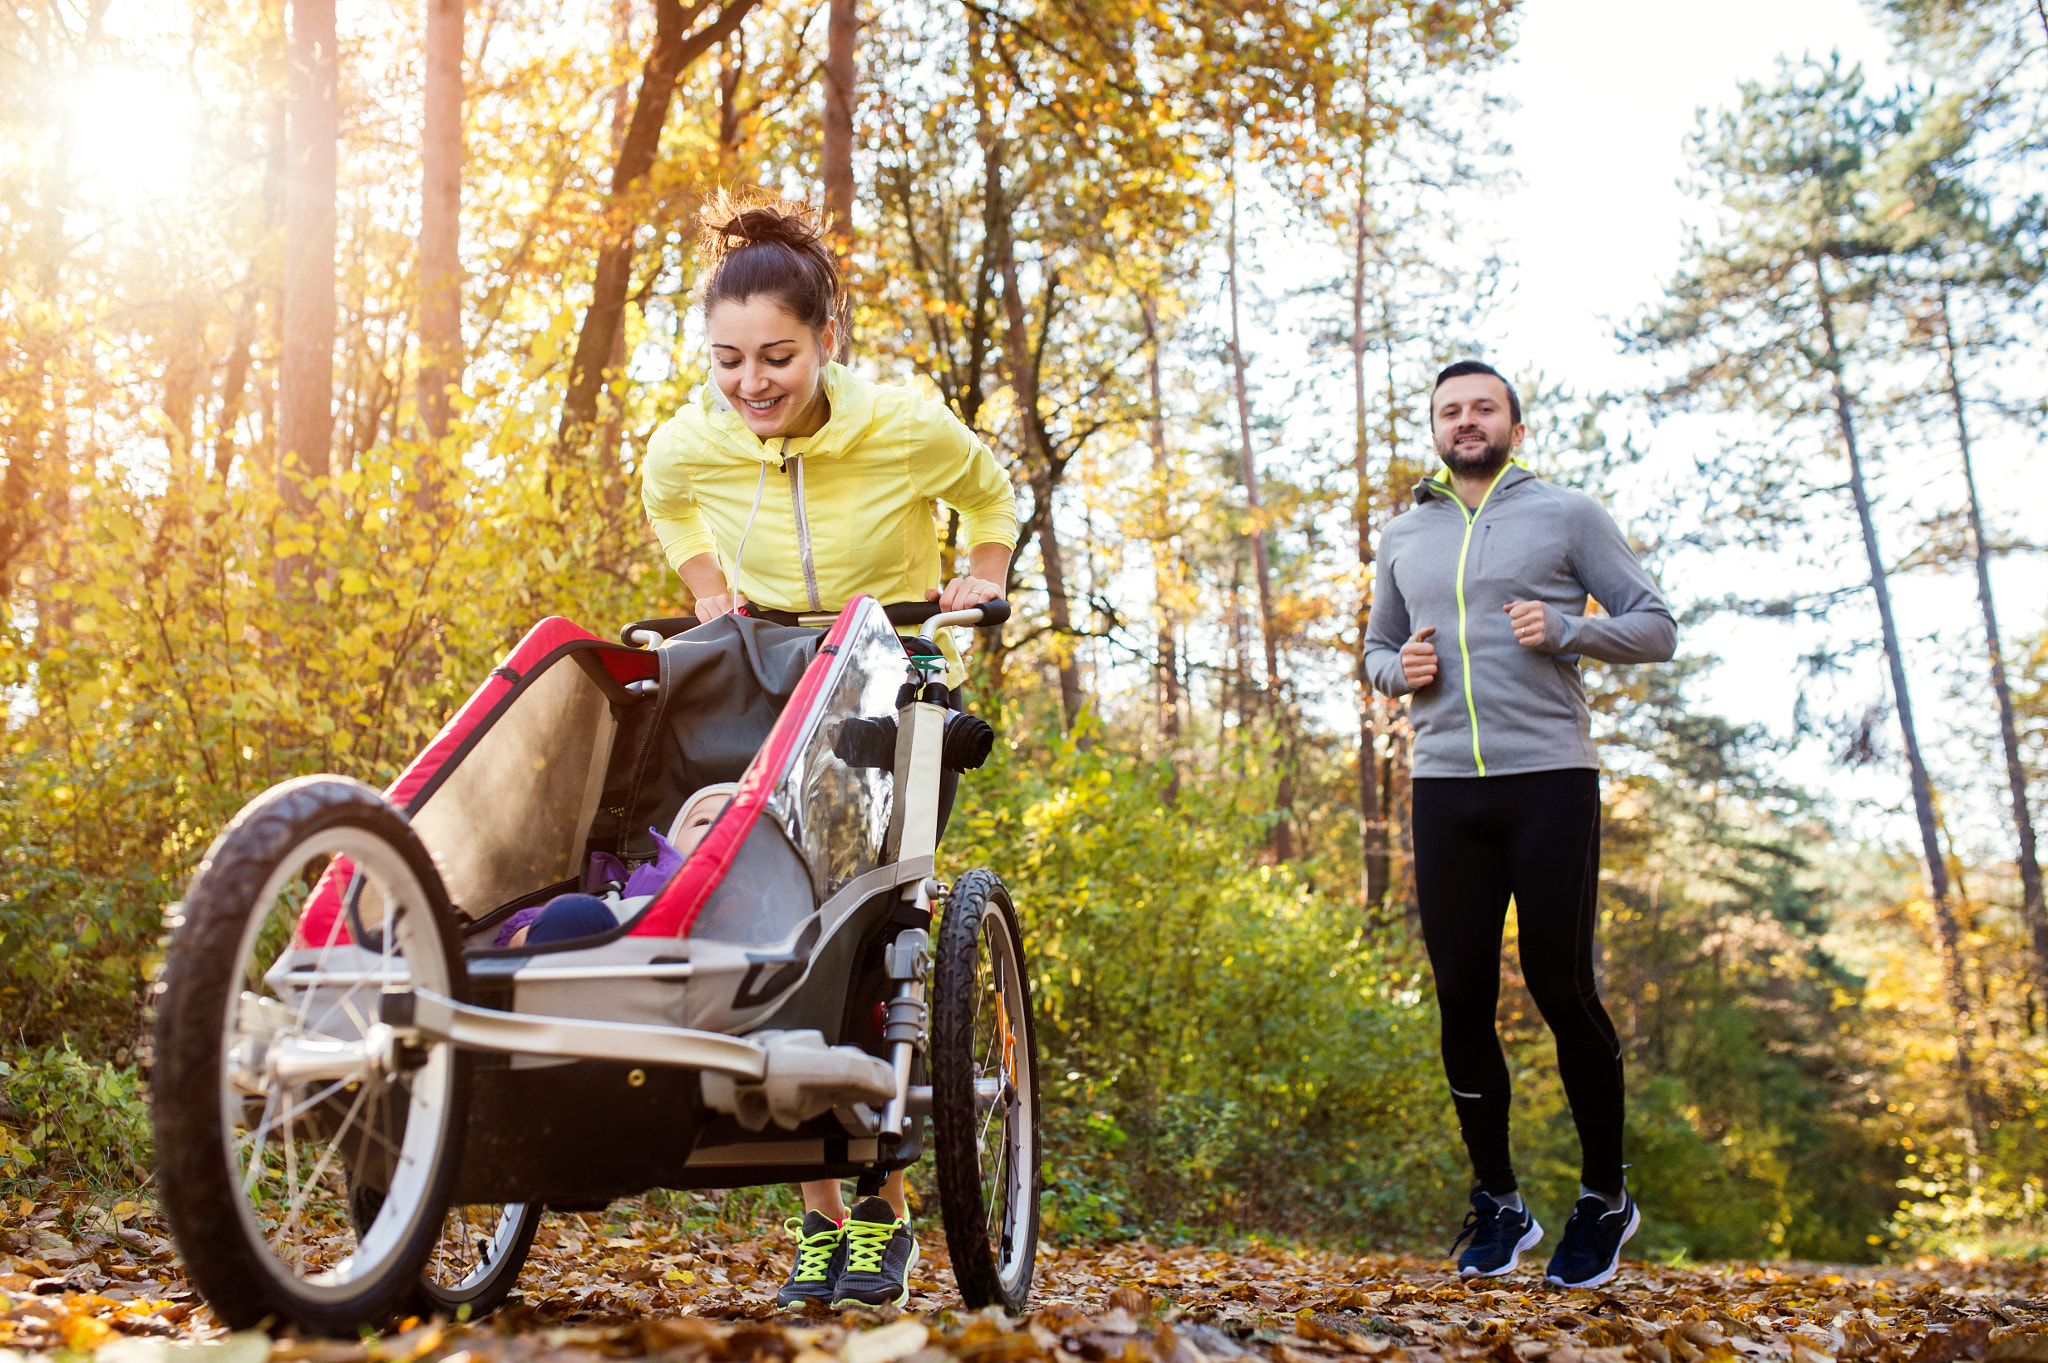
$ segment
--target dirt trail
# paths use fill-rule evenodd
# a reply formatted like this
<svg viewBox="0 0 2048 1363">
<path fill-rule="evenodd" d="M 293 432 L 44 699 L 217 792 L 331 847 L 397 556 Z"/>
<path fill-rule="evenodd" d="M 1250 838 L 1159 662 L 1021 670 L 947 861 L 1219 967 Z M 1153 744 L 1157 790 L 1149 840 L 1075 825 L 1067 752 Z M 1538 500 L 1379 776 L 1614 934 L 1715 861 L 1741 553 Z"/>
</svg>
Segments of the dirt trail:
<svg viewBox="0 0 2048 1363">
<path fill-rule="evenodd" d="M 550 1216 L 512 1305 L 481 1323 L 411 1322 L 364 1342 L 276 1340 L 224 1331 L 189 1290 L 161 1224 L 140 1204 L 65 1209 L 23 1201 L 0 1210 L 0 1352 L 96 1354 L 100 1363 L 150 1363 L 176 1350 L 183 1363 L 515 1363 L 649 1356 L 714 1363 L 1190 1363 L 1256 1358 L 1271 1363 L 1427 1363 L 1455 1359 L 1526 1363 L 1947 1363 L 1965 1359 L 2048 1361 L 2048 1262 L 1932 1262 L 1882 1268 L 1736 1263 L 1670 1267 L 1631 1262 L 1602 1290 L 1548 1289 L 1537 1266 L 1484 1285 L 1447 1280 L 1440 1263 L 1412 1257 L 1346 1255 L 1263 1246 L 1157 1248 L 1140 1243 L 1041 1251 L 1031 1314 L 1020 1319 L 960 1307 L 935 1221 L 925 1223 L 925 1253 L 907 1309 L 876 1316 L 788 1318 L 766 1305 L 788 1268 L 789 1240 L 773 1232 L 681 1229 L 620 1216 Z"/>
</svg>

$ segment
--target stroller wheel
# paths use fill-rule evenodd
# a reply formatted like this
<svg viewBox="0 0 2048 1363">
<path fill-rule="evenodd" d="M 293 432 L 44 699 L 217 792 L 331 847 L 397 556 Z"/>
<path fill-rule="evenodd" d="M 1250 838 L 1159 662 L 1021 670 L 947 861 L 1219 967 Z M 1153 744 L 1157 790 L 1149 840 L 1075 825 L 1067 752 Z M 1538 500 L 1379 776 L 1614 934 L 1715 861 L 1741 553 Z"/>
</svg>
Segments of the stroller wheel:
<svg viewBox="0 0 2048 1363">
<path fill-rule="evenodd" d="M 465 1306 L 471 1319 L 496 1309 L 513 1290 L 529 1253 L 543 1210 L 538 1202 L 495 1205 L 450 1206 L 438 1238 L 418 1283 L 418 1304 L 425 1314 L 458 1315 Z"/>
<path fill-rule="evenodd" d="M 999 1305 L 1012 1313 L 1024 1309 L 1033 1275 L 1039 1216 L 1039 1101 L 1034 1029 L 1020 931 L 1007 888 L 992 873 L 977 869 L 960 878 L 946 901 L 936 947 L 930 1057 L 935 1168 L 948 1249 L 959 1290 L 968 1307 Z"/>
<path fill-rule="evenodd" d="M 379 993 L 388 985 L 414 985 L 460 999 L 466 993 L 458 937 L 438 873 L 402 815 L 367 785 L 337 777 L 308 777 L 277 786 L 246 807 L 209 850 L 187 891 L 159 989 L 153 1093 L 161 1198 L 191 1279 L 222 1321 L 236 1328 L 291 1324 L 308 1333 L 345 1335 L 382 1323 L 408 1301 L 442 1224 L 447 1186 L 462 1129 L 464 1088 L 452 1045 L 411 1041 L 379 1020 Z"/>
</svg>

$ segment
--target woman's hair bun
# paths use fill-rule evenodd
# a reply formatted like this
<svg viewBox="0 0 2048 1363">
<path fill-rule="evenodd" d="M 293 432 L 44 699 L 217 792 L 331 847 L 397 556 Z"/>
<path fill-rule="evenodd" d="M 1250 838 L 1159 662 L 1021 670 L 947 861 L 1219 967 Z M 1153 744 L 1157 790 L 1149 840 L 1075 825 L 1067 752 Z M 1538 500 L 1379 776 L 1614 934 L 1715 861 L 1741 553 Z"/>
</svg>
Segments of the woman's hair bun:
<svg viewBox="0 0 2048 1363">
<path fill-rule="evenodd" d="M 724 301 L 742 302 L 759 294 L 772 295 L 789 312 L 816 332 L 836 317 L 844 318 L 846 303 L 837 256 L 826 238 L 833 220 L 808 203 L 778 198 L 759 190 L 718 190 L 709 196 L 699 218 L 699 251 L 707 272 L 703 301 L 706 311 Z"/>
<path fill-rule="evenodd" d="M 752 245 L 776 244 L 801 251 L 822 244 L 833 220 L 807 202 L 776 198 L 759 191 L 734 191 L 720 188 L 707 201 L 699 216 L 699 249 L 707 264 L 715 264 L 733 251 Z"/>
</svg>

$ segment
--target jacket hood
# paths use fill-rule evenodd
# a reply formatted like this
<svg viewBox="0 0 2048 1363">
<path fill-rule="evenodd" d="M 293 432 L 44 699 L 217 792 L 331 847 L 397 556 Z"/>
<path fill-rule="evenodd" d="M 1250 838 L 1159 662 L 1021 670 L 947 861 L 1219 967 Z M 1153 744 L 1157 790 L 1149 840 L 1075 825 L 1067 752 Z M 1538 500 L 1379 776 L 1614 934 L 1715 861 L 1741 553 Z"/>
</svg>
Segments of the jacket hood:
<svg viewBox="0 0 2048 1363">
<path fill-rule="evenodd" d="M 1420 506 L 1432 500 L 1441 500 L 1456 504 L 1460 499 L 1450 483 L 1446 472 L 1440 471 L 1430 477 L 1419 481 L 1413 489 L 1413 504 Z M 1491 497 L 1496 497 L 1521 483 L 1533 480 L 1537 476 L 1518 460 L 1512 460 L 1500 476 L 1491 493 Z"/>
<path fill-rule="evenodd" d="M 811 458 L 840 456 L 859 444 L 877 422 L 878 387 L 864 380 L 839 363 L 830 362 L 822 377 L 831 411 L 825 426 L 811 436 L 761 439 L 752 432 L 712 381 L 701 384 L 678 416 L 701 439 L 741 457 L 777 465 L 787 456 Z"/>
</svg>

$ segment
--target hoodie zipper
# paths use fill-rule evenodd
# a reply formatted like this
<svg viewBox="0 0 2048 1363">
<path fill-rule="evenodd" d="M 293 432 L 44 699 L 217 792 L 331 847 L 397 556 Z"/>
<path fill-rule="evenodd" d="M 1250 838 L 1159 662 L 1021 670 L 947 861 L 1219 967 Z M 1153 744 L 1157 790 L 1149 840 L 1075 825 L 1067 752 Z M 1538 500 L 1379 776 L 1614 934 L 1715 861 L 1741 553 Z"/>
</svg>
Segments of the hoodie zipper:
<svg viewBox="0 0 2048 1363">
<path fill-rule="evenodd" d="M 795 527 L 810 611 L 817 614 L 823 610 L 819 592 L 804 500 L 802 468 L 803 456 L 790 457 L 787 452 L 787 438 L 784 439 L 782 452 L 791 485 Z"/>
<path fill-rule="evenodd" d="M 1465 529 L 1459 556 L 1456 578 L 1456 597 L 1458 609 L 1458 637 L 1461 655 L 1463 692 L 1469 718 L 1473 753 L 1477 774 L 1484 778 L 1486 771 L 1481 753 L 1476 705 L 1473 695 L 1470 656 L 1467 640 L 1467 604 L 1464 589 L 1467 556 L 1478 519 L 1510 463 L 1502 468 L 1488 488 L 1478 507 L 1468 509 L 1453 487 L 1446 481 L 1438 484 L 1449 493 L 1450 499 L 1465 517 Z"/>
</svg>

